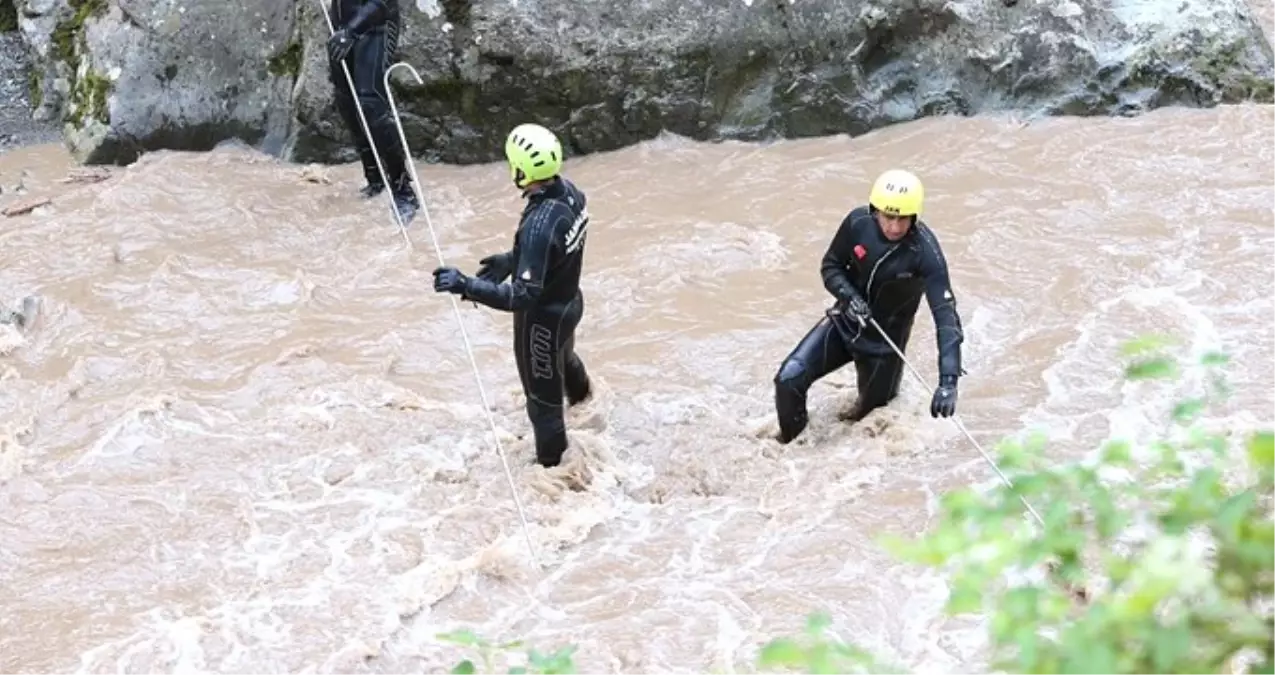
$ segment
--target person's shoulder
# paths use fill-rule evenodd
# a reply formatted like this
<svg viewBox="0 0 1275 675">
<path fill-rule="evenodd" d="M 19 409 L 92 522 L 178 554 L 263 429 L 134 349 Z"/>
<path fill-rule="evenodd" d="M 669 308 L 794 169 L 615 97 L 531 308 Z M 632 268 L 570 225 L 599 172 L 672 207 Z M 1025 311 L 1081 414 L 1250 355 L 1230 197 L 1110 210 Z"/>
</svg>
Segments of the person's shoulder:
<svg viewBox="0 0 1275 675">
<path fill-rule="evenodd" d="M 923 255 L 924 255 L 936 261 L 945 263 L 945 258 L 941 244 L 935 232 L 922 220 L 918 218 L 913 226 L 914 238 Z"/>
<path fill-rule="evenodd" d="M 870 220 L 872 217 L 870 206 L 866 205 L 861 205 L 851 209 L 846 217 L 847 221 L 857 222 L 863 220 Z"/>
<path fill-rule="evenodd" d="M 933 229 L 923 220 L 918 217 L 913 226 L 913 228 L 917 235 L 917 239 L 927 245 L 939 248 L 939 240 Z"/>
<path fill-rule="evenodd" d="M 563 185 L 566 198 L 569 203 L 574 207 L 583 208 L 587 202 L 587 194 L 580 186 L 570 179 L 563 175 L 559 175 L 559 179 Z"/>
<path fill-rule="evenodd" d="M 872 213 L 867 205 L 852 208 L 842 219 L 840 227 L 844 229 L 847 228 L 857 231 L 859 229 L 872 222 Z"/>
</svg>

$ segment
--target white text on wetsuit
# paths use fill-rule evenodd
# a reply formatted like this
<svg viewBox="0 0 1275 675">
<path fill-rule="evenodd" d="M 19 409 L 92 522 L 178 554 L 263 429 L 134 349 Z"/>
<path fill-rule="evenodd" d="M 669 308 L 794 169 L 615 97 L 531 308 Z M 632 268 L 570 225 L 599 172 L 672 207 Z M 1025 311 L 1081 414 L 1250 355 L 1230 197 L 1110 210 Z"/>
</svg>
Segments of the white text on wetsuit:
<svg viewBox="0 0 1275 675">
<path fill-rule="evenodd" d="M 566 235 L 565 240 L 566 253 L 571 254 L 580 249 L 584 242 L 589 218 L 587 207 L 581 211 L 572 224 Z"/>
</svg>

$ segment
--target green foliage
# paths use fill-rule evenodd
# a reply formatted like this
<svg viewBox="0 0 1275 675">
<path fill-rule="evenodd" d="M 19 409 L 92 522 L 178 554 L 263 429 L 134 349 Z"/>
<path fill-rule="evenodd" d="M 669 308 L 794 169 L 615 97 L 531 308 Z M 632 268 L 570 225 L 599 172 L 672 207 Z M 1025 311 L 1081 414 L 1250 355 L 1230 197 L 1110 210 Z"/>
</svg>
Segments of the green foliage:
<svg viewBox="0 0 1275 675">
<path fill-rule="evenodd" d="M 1222 354 L 1208 354 L 1197 364 L 1209 386 L 1200 396 L 1185 398 L 1170 408 L 1165 433 L 1138 443 L 1114 440 L 1101 449 L 1097 460 L 1036 468 L 1046 456 L 1041 438 L 1000 446 L 1001 467 L 1013 476 L 1015 488 L 1002 487 L 983 495 L 969 488 L 945 495 L 940 525 L 920 541 L 887 544 L 904 560 L 947 569 L 953 577 L 948 613 L 985 612 L 990 618 L 991 668 L 1022 673 L 1094 672 L 1113 673 L 1179 672 L 1212 673 L 1228 671 L 1242 650 L 1258 654 L 1257 670 L 1271 673 L 1274 626 L 1269 617 L 1275 556 L 1275 535 L 1270 514 L 1272 483 L 1272 432 L 1255 432 L 1245 439 L 1242 459 L 1227 434 L 1207 430 L 1199 423 L 1207 408 L 1229 393 L 1219 369 L 1228 362 Z M 1172 342 L 1144 338 L 1125 347 L 1125 377 L 1133 382 L 1175 379 L 1188 370 L 1168 353 Z M 1040 509 L 1045 524 L 1040 528 L 1022 518 L 1019 495 Z M 1251 466 L 1243 486 L 1235 486 L 1224 474 L 1245 458 Z M 1073 587 L 1083 587 L 1094 596 L 1089 603 L 1077 603 Z M 1030 575 L 1048 564 L 1050 573 Z"/>
<path fill-rule="evenodd" d="M 1048 456 L 1041 436 L 998 446 L 999 464 L 1014 483 L 983 492 L 967 487 L 944 495 L 939 526 L 918 540 L 885 539 L 882 543 L 903 560 L 944 570 L 951 578 L 947 614 L 983 613 L 988 619 L 991 669 L 1019 673 L 1202 673 L 1275 672 L 1275 622 L 1271 619 L 1275 576 L 1275 524 L 1272 519 L 1272 493 L 1275 489 L 1275 435 L 1268 429 L 1244 435 L 1210 430 L 1204 422 L 1207 410 L 1230 392 L 1220 370 L 1230 362 L 1223 354 L 1209 353 L 1192 365 L 1171 356 L 1173 341 L 1148 338 L 1129 343 L 1123 350 L 1126 380 L 1150 387 L 1189 373 L 1203 375 L 1204 389 L 1168 408 L 1162 432 L 1143 439 L 1109 441 L 1091 460 L 1065 463 Z M 870 654 L 827 635 L 828 617 L 812 614 L 803 637 L 772 639 L 760 651 L 757 668 L 823 673 L 885 670 Z M 571 647 L 547 657 L 530 657 L 528 669 L 508 672 L 574 672 Z M 463 641 L 479 648 L 486 671 L 491 670 L 493 647 L 469 634 Z M 1044 527 L 1025 517 L 1020 497 L 1040 512 Z M 466 660 L 452 672 L 476 672 L 474 663 Z"/>
<path fill-rule="evenodd" d="M 277 77 L 282 77 L 286 76 L 295 79 L 300 72 L 303 59 L 303 47 L 301 43 L 293 41 L 288 44 L 278 52 L 269 58 L 267 64 L 268 72 Z"/>
<path fill-rule="evenodd" d="M 527 674 L 532 673 L 564 675 L 576 673 L 573 657 L 575 646 L 567 646 L 549 654 L 543 654 L 534 649 L 529 650 L 526 655 L 526 665 L 509 667 L 506 673 L 517 674 Z M 438 635 L 439 639 L 472 648 L 477 651 L 483 668 L 481 672 L 488 673 L 493 672 L 497 655 L 509 652 L 522 646 L 520 641 L 494 644 L 466 629 Z M 471 674 L 479 672 L 476 665 L 472 660 L 466 659 L 454 666 L 450 672 L 456 674 Z"/>
<path fill-rule="evenodd" d="M 762 670 L 781 670 L 800 669 L 813 675 L 851 675 L 856 674 L 903 675 L 904 671 L 881 665 L 871 653 L 842 642 L 829 632 L 830 619 L 824 614 L 811 614 L 806 620 L 806 632 L 795 638 L 776 638 L 762 646 L 756 664 Z M 467 659 L 451 667 L 451 675 L 496 674 L 496 656 L 508 657 L 524 644 L 520 642 L 492 643 L 467 630 L 438 635 L 440 640 L 471 648 L 478 652 L 478 663 Z M 528 665 L 511 667 L 505 675 L 575 675 L 575 647 L 564 647 L 548 656 L 531 649 L 524 655 Z"/>
<path fill-rule="evenodd" d="M 879 673 L 903 671 L 886 667 L 867 651 L 844 643 L 826 633 L 831 621 L 827 614 L 815 613 L 807 617 L 804 639 L 785 637 L 773 639 L 762 647 L 757 659 L 758 669 L 782 668 L 786 670 L 799 669 L 805 672 L 821 674 L 863 672 Z"/>
<path fill-rule="evenodd" d="M 0 33 L 4 33 L 13 32 L 18 30 L 18 14 L 14 0 L 0 0 Z"/>
</svg>

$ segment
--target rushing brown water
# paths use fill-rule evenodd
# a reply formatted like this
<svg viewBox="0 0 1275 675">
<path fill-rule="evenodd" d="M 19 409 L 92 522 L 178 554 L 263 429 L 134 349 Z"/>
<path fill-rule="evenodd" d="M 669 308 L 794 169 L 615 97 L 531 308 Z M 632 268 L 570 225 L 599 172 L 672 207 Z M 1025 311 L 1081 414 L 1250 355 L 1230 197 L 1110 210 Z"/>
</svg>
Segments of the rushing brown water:
<svg viewBox="0 0 1275 675">
<path fill-rule="evenodd" d="M 410 228 L 416 251 L 408 252 L 383 201 L 359 202 L 354 165 L 330 170 L 331 183 L 245 150 L 155 154 L 95 185 L 58 184 L 68 165 L 59 148 L 25 148 L 0 158 L 5 188 L 22 179 L 30 194 L 0 196 L 0 207 L 31 196 L 54 196 L 53 206 L 5 221 L 0 238 L 0 299 L 11 304 L 30 291 L 45 297 L 44 317 L 28 337 L 5 332 L 0 367 L 0 671 L 117 672 L 437 672 L 462 656 L 433 635 L 458 626 L 546 647 L 576 641 L 581 671 L 675 672 L 743 667 L 767 637 L 798 630 L 806 611 L 830 610 L 839 632 L 915 670 L 979 669 L 981 626 L 942 618 L 943 579 L 894 562 L 874 542 L 881 533 L 918 533 L 930 525 L 937 494 L 993 475 L 949 422 L 928 418 L 929 388 L 906 378 L 899 400 L 854 426 L 836 417 L 853 400 L 852 374 L 839 372 L 812 389 L 812 422 L 804 438 L 784 449 L 763 436 L 773 425 L 771 376 L 826 304 L 817 263 L 843 213 L 864 200 L 872 177 L 895 165 L 918 171 L 930 192 L 926 216 L 945 246 L 967 333 L 959 412 L 985 445 L 1024 428 L 1048 429 L 1059 457 L 1079 457 L 1110 435 L 1156 427 L 1159 401 L 1119 382 L 1118 343 L 1146 331 L 1173 332 L 1195 351 L 1221 347 L 1238 359 L 1225 420 L 1240 427 L 1270 422 L 1275 404 L 1271 279 L 1275 179 L 1271 106 L 1207 110 L 1163 110 L 1133 119 L 1048 119 L 1025 127 L 1000 119 L 929 119 L 865 136 L 750 145 L 659 140 L 611 154 L 569 159 L 567 172 L 590 194 L 593 215 L 578 347 L 595 379 L 596 399 L 571 415 L 574 460 L 552 473 L 534 466 L 503 313 L 461 306 L 546 571 L 533 570 L 448 300 L 430 288 L 436 260 L 422 217 Z M 520 204 L 501 165 L 419 168 L 446 259 L 472 271 L 481 256 L 507 248 Z M 935 378 L 933 324 L 923 304 L 910 357 L 927 378 Z"/>
</svg>

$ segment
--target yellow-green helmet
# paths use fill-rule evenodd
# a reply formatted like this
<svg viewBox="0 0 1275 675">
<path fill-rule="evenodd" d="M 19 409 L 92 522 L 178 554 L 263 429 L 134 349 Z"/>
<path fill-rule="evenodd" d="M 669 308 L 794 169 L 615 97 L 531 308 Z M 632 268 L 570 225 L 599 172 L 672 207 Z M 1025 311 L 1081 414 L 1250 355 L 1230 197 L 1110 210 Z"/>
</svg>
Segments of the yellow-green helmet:
<svg viewBox="0 0 1275 675">
<path fill-rule="evenodd" d="M 555 177 L 559 174 L 563 161 L 562 144 L 552 131 L 540 125 L 528 123 L 519 125 L 510 132 L 507 138 L 504 151 L 510 168 L 513 181 L 517 187 L 522 188 L 531 183 Z"/>
<path fill-rule="evenodd" d="M 919 177 L 905 170 L 895 169 L 882 173 L 875 182 L 870 192 L 869 204 L 878 210 L 890 216 L 920 216 L 924 199 L 924 189 Z"/>
</svg>

